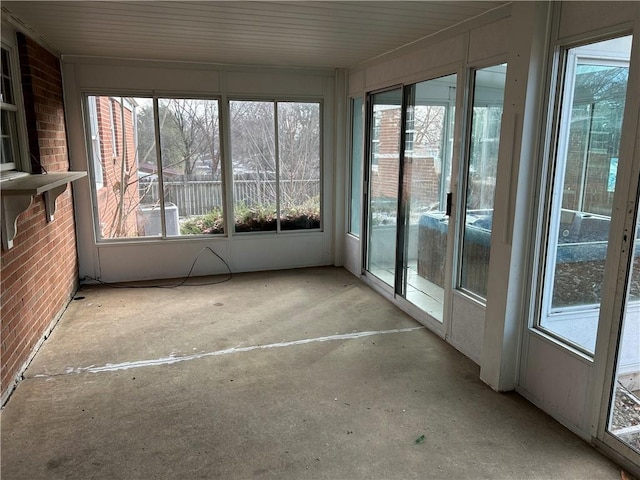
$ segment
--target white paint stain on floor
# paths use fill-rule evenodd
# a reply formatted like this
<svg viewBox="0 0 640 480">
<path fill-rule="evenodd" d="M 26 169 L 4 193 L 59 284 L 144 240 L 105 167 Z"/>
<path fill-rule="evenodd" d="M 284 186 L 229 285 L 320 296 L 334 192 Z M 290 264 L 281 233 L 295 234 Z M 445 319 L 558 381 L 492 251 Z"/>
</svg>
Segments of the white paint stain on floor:
<svg viewBox="0 0 640 480">
<path fill-rule="evenodd" d="M 356 332 L 345 334 L 341 334 L 276 343 L 242 347 L 234 347 L 217 351 L 180 356 L 175 356 L 173 353 L 166 357 L 148 360 L 144 360 L 111 364 L 110 363 L 100 366 L 93 365 L 85 367 L 70 367 L 66 369 L 65 374 L 93 373 L 112 372 L 147 367 L 167 365 L 209 357 L 239 353 L 265 349 L 280 348 L 323 342 L 343 340 L 349 340 L 372 336 L 390 334 L 410 332 L 426 328 L 421 326 L 407 328 L 373 331 Z M 44 378 L 56 376 L 57 375 L 38 374 L 32 378 Z"/>
</svg>

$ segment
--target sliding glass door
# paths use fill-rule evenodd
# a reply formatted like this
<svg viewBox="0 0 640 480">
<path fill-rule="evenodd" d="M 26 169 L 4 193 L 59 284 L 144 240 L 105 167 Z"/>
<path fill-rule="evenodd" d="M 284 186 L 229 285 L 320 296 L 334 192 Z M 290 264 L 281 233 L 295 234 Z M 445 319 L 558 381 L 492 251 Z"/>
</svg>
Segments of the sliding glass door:
<svg viewBox="0 0 640 480">
<path fill-rule="evenodd" d="M 443 321 L 448 251 L 449 223 L 446 209 L 452 174 L 453 134 L 457 75 L 443 77 L 373 94 L 369 98 L 368 230 L 366 257 L 366 271 L 388 287 L 390 292 L 407 300 L 438 321 Z"/>
<path fill-rule="evenodd" d="M 456 74 L 407 86 L 405 90 L 406 111 L 404 133 L 404 155 L 402 165 L 401 261 L 402 265 L 397 293 L 439 321 L 443 321 L 445 280 L 446 276 L 449 224 L 446 206 L 448 193 L 450 189 L 452 169 L 453 132 L 456 94 Z"/>
<path fill-rule="evenodd" d="M 369 99 L 368 233 L 366 255 L 366 271 L 384 284 L 393 295 L 403 298 L 437 322 L 444 322 L 447 293 L 457 289 L 481 304 L 486 300 L 491 230 L 506 73 L 506 63 L 471 71 L 465 155 L 460 161 L 461 169 L 457 168 L 453 158 L 458 77 L 454 74 L 372 94 Z M 464 187 L 459 202 L 455 202 L 456 194 L 452 190 L 452 180 L 458 178 Z M 453 275 L 453 262 L 457 265 L 458 275 Z"/>
</svg>

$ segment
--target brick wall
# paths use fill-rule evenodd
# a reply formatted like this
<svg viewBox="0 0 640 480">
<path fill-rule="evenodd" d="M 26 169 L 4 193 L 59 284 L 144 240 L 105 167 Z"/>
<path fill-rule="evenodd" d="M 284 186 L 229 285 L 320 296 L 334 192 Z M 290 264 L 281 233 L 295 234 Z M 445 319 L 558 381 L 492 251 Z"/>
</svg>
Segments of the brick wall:
<svg viewBox="0 0 640 480">
<path fill-rule="evenodd" d="M 35 197 L 30 208 L 19 216 L 14 246 L 9 251 L 2 250 L 0 259 L 2 280 L 0 297 L 1 309 L 1 386 L 2 402 L 6 401 L 27 361 L 66 306 L 77 288 L 78 277 L 75 232 L 71 188 L 58 197 L 54 222 L 47 223 L 42 195 Z M 58 58 L 29 38 L 18 33 L 18 41 L 27 126 L 34 173 L 40 172 L 40 164 L 49 172 L 69 170 L 63 102 L 61 73 Z"/>
<path fill-rule="evenodd" d="M 563 203 L 561 207 L 572 210 L 579 210 L 598 214 L 611 215 L 613 203 L 613 192 L 608 190 L 609 171 L 612 157 L 618 157 L 618 145 L 613 142 L 619 139 L 611 137 L 604 150 L 597 151 L 589 145 L 590 137 L 587 131 L 577 129 L 570 134 L 568 147 L 563 192 Z M 580 195 L 582 182 L 584 182 L 583 197 L 583 203 L 580 209 Z M 587 172 L 583 171 L 587 164 Z"/>
<path fill-rule="evenodd" d="M 379 198 L 396 199 L 398 195 L 400 123 L 400 108 L 390 108 L 379 112 L 378 144 L 377 167 L 372 173 L 371 180 L 371 195 L 373 199 Z M 440 166 L 436 164 L 435 159 L 427 153 L 429 145 L 415 141 L 414 146 L 414 152 L 406 155 L 407 160 L 404 165 L 403 189 L 405 194 L 410 196 L 413 206 L 429 207 L 439 204 L 441 175 Z"/>
<path fill-rule="evenodd" d="M 133 112 L 125 101 L 122 111 L 120 99 L 98 95 L 96 99 L 97 118 L 103 176 L 103 182 L 102 187 L 97 189 L 98 209 L 102 238 L 133 237 L 138 235 L 138 228 L 136 218 L 136 213 L 140 200 L 137 178 L 137 168 L 135 158 L 135 147 L 133 117 Z M 122 123 L 124 115 L 124 134 L 126 141 L 126 154 L 123 148 L 123 132 Z M 123 156 L 125 160 L 124 167 L 124 184 L 122 180 Z M 122 196 L 122 216 L 120 222 L 120 200 Z M 115 143 L 113 138 L 115 131 Z"/>
</svg>

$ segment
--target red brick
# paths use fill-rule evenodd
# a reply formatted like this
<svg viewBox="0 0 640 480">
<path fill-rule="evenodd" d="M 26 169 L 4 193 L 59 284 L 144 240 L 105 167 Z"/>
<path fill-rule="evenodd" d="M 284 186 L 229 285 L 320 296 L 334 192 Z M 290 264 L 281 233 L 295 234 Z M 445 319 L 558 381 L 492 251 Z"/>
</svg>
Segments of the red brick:
<svg viewBox="0 0 640 480">
<path fill-rule="evenodd" d="M 36 198 L 30 208 L 18 218 L 18 231 L 12 249 L 1 253 L 2 276 L 1 297 L 2 320 L 0 350 L 1 372 L 0 388 L 4 397 L 22 367 L 56 315 L 64 306 L 77 286 L 77 266 L 73 211 L 70 188 L 58 198 L 54 223 L 48 223 L 45 218 L 43 198 Z M 69 169 L 65 128 L 61 76 L 58 59 L 31 39 L 18 35 L 21 69 L 25 94 L 25 108 L 30 149 L 48 171 L 64 171 Z"/>
</svg>

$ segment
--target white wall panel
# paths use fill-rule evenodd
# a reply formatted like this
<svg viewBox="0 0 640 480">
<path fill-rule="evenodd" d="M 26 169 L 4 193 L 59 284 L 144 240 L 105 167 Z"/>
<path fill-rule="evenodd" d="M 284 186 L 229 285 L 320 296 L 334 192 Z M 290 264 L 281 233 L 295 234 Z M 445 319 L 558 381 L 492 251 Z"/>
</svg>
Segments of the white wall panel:
<svg viewBox="0 0 640 480">
<path fill-rule="evenodd" d="M 559 38 L 569 38 L 578 35 L 588 34 L 603 28 L 628 24 L 638 17 L 640 13 L 640 3 L 636 1 L 610 2 L 606 1 L 580 2 L 564 1 L 561 5 L 559 28 Z"/>
<path fill-rule="evenodd" d="M 99 266 L 97 250 L 93 248 L 94 240 L 94 234 L 92 202 L 90 192 L 90 180 L 88 176 L 74 183 L 73 187 L 74 201 L 74 210 L 76 229 L 78 262 L 80 277 L 87 276 L 95 277 L 99 276 Z M 74 64 L 62 64 L 62 72 L 64 80 L 65 98 L 65 116 L 67 124 L 75 129 L 68 128 L 68 145 L 70 161 L 70 169 L 77 171 L 87 171 L 87 148 L 83 128 L 81 97 L 75 93 L 79 91 Z"/>
<path fill-rule="evenodd" d="M 349 234 L 345 236 L 344 261 L 344 267 L 358 277 L 361 275 L 361 243 L 360 239 Z"/>
<path fill-rule="evenodd" d="M 524 373 L 520 381 L 520 389 L 524 395 L 573 431 L 587 439 L 589 430 L 588 424 L 587 405 L 589 397 L 589 380 L 592 367 L 591 363 L 575 354 L 568 354 L 565 348 L 537 335 L 528 335 L 528 354 L 530 361 L 525 362 Z"/>
<path fill-rule="evenodd" d="M 365 73 L 362 69 L 361 71 L 356 71 L 348 75 L 348 91 L 350 96 L 361 96 L 363 91 L 365 90 Z"/>
<path fill-rule="evenodd" d="M 318 75 L 293 72 L 270 71 L 266 69 L 257 76 L 255 72 L 237 71 L 228 71 L 224 73 L 224 89 L 229 95 L 251 93 L 255 95 L 296 95 L 319 96 L 323 95 L 324 89 L 324 81 L 326 74 L 322 76 Z"/>
<path fill-rule="evenodd" d="M 366 90 L 372 90 L 400 83 L 408 83 L 412 81 L 424 80 L 440 74 L 431 74 L 431 72 L 442 70 L 442 67 L 464 62 L 466 52 L 466 36 L 462 35 L 418 49 L 414 48 L 408 52 L 367 68 L 365 73 L 366 77 Z M 455 69 L 441 74 L 454 73 Z"/>
<path fill-rule="evenodd" d="M 232 268 L 237 271 L 252 271 L 302 267 L 331 264 L 330 249 L 326 249 L 322 234 L 298 234 L 266 235 L 259 234 L 250 236 L 234 237 L 233 242 L 230 246 L 230 257 Z"/>
<path fill-rule="evenodd" d="M 475 29 L 470 32 L 469 37 L 469 49 L 467 61 L 470 63 L 476 63 L 485 59 L 508 53 L 510 48 L 511 18 L 506 18 Z"/>
<path fill-rule="evenodd" d="M 156 242 L 145 242 L 145 244 L 128 243 L 101 245 L 96 249 L 99 260 L 98 274 L 101 281 L 108 282 L 119 282 L 133 280 L 149 280 L 169 278 L 181 278 L 187 276 L 191 267 L 196 262 L 191 276 L 222 274 L 229 272 L 226 267 L 214 254 L 202 248 L 209 247 L 220 256 L 233 268 L 229 261 L 228 241 L 224 240 L 211 241 L 174 241 L 167 244 Z"/>
<path fill-rule="evenodd" d="M 186 66 L 182 68 L 166 67 L 142 62 L 117 64 L 112 61 L 96 61 L 94 58 L 93 63 L 76 63 L 72 59 L 65 59 L 65 63 L 75 63 L 78 83 L 83 89 L 110 89 L 115 90 L 128 89 L 136 91 L 149 91 L 153 90 L 166 91 L 186 91 L 194 93 L 217 93 L 220 89 L 220 72 L 212 69 L 205 69 L 200 66 Z"/>
<path fill-rule="evenodd" d="M 119 282 L 131 280 L 147 280 L 167 278 L 181 278 L 186 276 L 193 265 L 192 276 L 214 275 L 228 273 L 227 266 L 206 248 L 210 248 L 228 264 L 232 272 L 240 272 L 304 267 L 330 264 L 330 249 L 325 248 L 322 233 L 288 234 L 281 235 L 261 234 L 235 236 L 233 240 L 220 238 L 208 240 L 198 239 L 157 242 L 106 244 L 97 246 L 100 280 L 107 282 Z"/>
<path fill-rule="evenodd" d="M 452 306 L 452 313 L 450 334 L 447 339 L 450 343 L 476 363 L 479 365 L 482 353 L 485 318 L 485 308 L 458 292 L 454 292 L 454 300 Z"/>
</svg>

